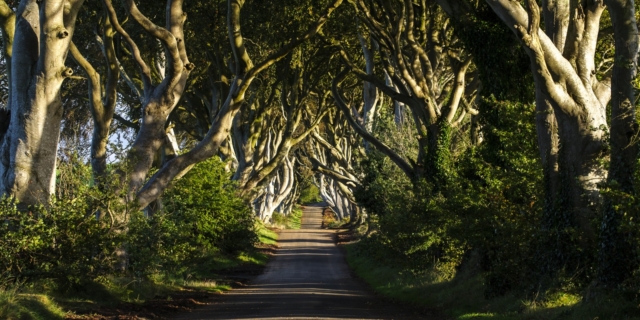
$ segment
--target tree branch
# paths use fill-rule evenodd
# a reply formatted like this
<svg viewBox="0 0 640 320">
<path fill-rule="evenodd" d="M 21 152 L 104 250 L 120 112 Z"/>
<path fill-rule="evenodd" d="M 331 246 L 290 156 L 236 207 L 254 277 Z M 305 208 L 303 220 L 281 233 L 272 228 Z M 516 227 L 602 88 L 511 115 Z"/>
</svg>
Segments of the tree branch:
<svg viewBox="0 0 640 320">
<path fill-rule="evenodd" d="M 338 87 L 340 82 L 346 77 L 349 72 L 349 68 L 346 68 L 340 72 L 332 82 L 332 94 L 338 106 L 349 123 L 354 130 L 367 141 L 376 147 L 380 151 L 389 157 L 410 179 L 414 179 L 414 169 L 401 157 L 382 142 L 369 133 L 357 123 L 351 114 L 348 107 L 342 98 Z"/>
</svg>

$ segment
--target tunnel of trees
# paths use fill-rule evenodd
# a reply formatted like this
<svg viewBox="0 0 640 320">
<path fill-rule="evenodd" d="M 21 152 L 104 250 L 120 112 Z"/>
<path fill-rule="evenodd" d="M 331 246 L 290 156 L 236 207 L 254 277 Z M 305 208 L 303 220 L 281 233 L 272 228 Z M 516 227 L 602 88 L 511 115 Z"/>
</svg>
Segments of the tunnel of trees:
<svg viewBox="0 0 640 320">
<path fill-rule="evenodd" d="M 589 299 L 603 291 L 631 292 L 637 301 L 640 288 L 640 203 L 638 166 L 638 23 L 634 0 L 292 0 L 270 1 L 232 0 L 95 0 L 0 0 L 0 27 L 3 41 L 0 76 L 0 284 L 49 278 L 75 282 L 117 272 L 147 274 L 161 269 L 177 272 L 184 261 L 202 259 L 201 249 L 241 251 L 257 242 L 255 226 L 292 213 L 298 204 L 316 191 L 339 222 L 359 233 L 361 252 L 378 262 L 394 261 L 417 273 L 435 270 L 442 279 L 451 279 L 471 264 L 482 276 L 487 298 L 515 292 L 526 297 L 565 289 Z"/>
</svg>

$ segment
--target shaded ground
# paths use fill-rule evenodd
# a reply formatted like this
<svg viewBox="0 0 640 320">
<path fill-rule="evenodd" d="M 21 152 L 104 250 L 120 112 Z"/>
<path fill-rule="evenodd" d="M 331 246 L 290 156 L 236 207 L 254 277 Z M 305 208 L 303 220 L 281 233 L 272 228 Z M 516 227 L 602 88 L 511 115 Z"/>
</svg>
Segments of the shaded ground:
<svg viewBox="0 0 640 320">
<path fill-rule="evenodd" d="M 335 230 L 321 230 L 323 206 L 305 207 L 301 230 L 283 230 L 280 234 L 279 247 L 264 273 L 245 287 L 214 297 L 208 305 L 189 313 L 182 314 L 175 319 L 358 319 L 421 319 L 425 316 L 408 312 L 375 296 L 361 284 L 352 278 L 342 252 L 335 244 Z"/>
<path fill-rule="evenodd" d="M 184 288 L 183 290 L 171 292 L 164 296 L 158 296 L 141 304 L 133 303 L 121 303 L 115 306 L 100 306 L 86 303 L 82 301 L 74 302 L 68 301 L 63 304 L 65 308 L 75 313 L 64 318 L 66 319 L 101 320 L 108 320 L 115 319 L 119 320 L 156 319 L 164 319 L 178 313 L 190 312 L 195 308 L 200 308 L 208 304 L 213 296 L 217 296 L 218 294 L 199 289 Z M 226 284 L 234 288 L 239 288 L 245 286 L 248 281 L 263 273 L 265 267 L 258 265 L 241 265 L 241 266 L 219 271 L 217 275 L 217 282 L 221 284 Z M 275 246 L 267 245 L 263 245 L 258 248 L 264 253 L 271 254 L 275 253 Z"/>
</svg>

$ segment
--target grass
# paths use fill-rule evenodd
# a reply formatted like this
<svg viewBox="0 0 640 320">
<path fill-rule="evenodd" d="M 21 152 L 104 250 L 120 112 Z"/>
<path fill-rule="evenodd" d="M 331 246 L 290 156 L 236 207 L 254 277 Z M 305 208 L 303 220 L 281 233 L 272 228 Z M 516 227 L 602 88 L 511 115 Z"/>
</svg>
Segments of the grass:
<svg viewBox="0 0 640 320">
<path fill-rule="evenodd" d="M 358 243 L 346 244 L 347 261 L 356 274 L 365 281 L 377 292 L 392 299 L 420 306 L 439 310 L 445 315 L 454 319 L 530 320 L 563 319 L 590 319 L 594 320 L 617 319 L 640 319 L 640 307 L 637 294 L 634 302 L 617 295 L 603 296 L 587 303 L 582 301 L 581 296 L 562 292 L 547 294 L 544 300 L 534 302 L 529 299 L 513 294 L 491 299 L 485 298 L 483 276 L 473 270 L 461 270 L 453 280 L 441 280 L 436 273 L 424 273 L 418 274 L 396 267 L 382 264 L 362 255 L 357 248 Z"/>
<path fill-rule="evenodd" d="M 302 210 L 299 206 L 293 210 L 291 214 L 287 215 L 282 214 L 278 212 L 274 212 L 272 219 L 272 225 L 279 228 L 286 229 L 300 229 L 301 227 L 302 214 L 303 214 Z"/>
<path fill-rule="evenodd" d="M 301 228 L 302 220 L 302 216 L 303 212 L 301 208 L 295 208 L 290 215 L 287 216 L 287 218 L 286 225 L 287 229 L 299 229 Z"/>
<path fill-rule="evenodd" d="M 137 305 L 141 305 L 150 300 L 164 297 L 169 298 L 187 290 L 192 291 L 218 293 L 230 290 L 231 286 L 227 282 L 206 278 L 188 279 L 159 275 L 152 275 L 148 278 L 104 277 L 63 290 L 57 287 L 52 281 L 42 280 L 15 288 L 0 290 L 0 319 L 63 319 L 66 315 L 90 313 L 97 309 L 120 306 L 125 303 Z M 216 257 L 216 262 L 215 267 L 198 272 L 208 272 L 215 278 L 214 272 L 239 266 L 243 264 L 265 264 L 267 257 L 263 254 L 243 253 L 234 258 L 228 257 Z"/>
<path fill-rule="evenodd" d="M 66 313 L 48 296 L 43 294 L 37 294 L 19 293 L 16 287 L 0 290 L 0 319 L 12 320 L 16 319 L 32 319 L 36 320 L 55 319 L 63 319 Z"/>
<path fill-rule="evenodd" d="M 278 235 L 276 232 L 266 227 L 263 223 L 259 222 L 258 222 L 256 226 L 257 232 L 259 238 L 259 242 L 266 245 L 277 245 Z"/>
</svg>

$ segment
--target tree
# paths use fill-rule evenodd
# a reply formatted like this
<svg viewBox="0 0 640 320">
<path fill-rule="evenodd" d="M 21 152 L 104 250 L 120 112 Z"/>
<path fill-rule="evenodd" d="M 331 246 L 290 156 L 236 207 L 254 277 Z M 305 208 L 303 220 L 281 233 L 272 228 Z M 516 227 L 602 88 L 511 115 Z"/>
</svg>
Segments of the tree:
<svg viewBox="0 0 640 320">
<path fill-rule="evenodd" d="M 619 183 L 623 192 L 632 192 L 637 147 L 632 138 L 637 131 L 633 106 L 634 96 L 632 81 L 635 77 L 635 61 L 637 57 L 637 26 L 635 20 L 635 4 L 631 2 L 588 1 L 584 2 L 556 1 L 542 1 L 541 7 L 534 1 L 526 1 L 524 7 L 518 1 L 486 0 L 485 2 L 517 38 L 528 56 L 535 84 L 536 118 L 538 147 L 545 174 L 546 198 L 542 230 L 551 234 L 548 239 L 555 239 L 545 268 L 552 273 L 563 267 L 576 267 L 579 259 L 577 247 L 584 248 L 596 240 L 596 232 L 590 225 L 595 216 L 595 207 L 602 203 L 599 185 L 607 180 Z M 617 230 L 619 215 L 609 202 L 604 204 L 605 214 L 600 233 L 601 269 L 608 270 L 614 265 L 623 269 L 629 267 L 628 263 L 613 259 L 625 245 Z M 450 1 L 439 1 L 439 5 L 451 16 L 456 17 L 462 24 L 479 25 L 478 12 L 471 1 L 460 0 Z M 606 36 L 614 31 L 615 48 L 612 59 L 606 51 L 599 53 L 600 48 L 610 46 Z M 606 21 L 605 3 L 614 28 L 601 28 Z M 609 178 L 602 162 L 610 159 Z M 611 117 L 607 120 L 607 106 L 611 103 Z M 620 277 L 620 271 L 610 279 Z M 610 135 L 610 146 L 606 141 Z"/>
<path fill-rule="evenodd" d="M 99 27 L 102 31 L 101 37 L 97 35 L 104 59 L 103 62 L 107 72 L 106 77 L 103 78 L 90 61 L 86 59 L 77 46 L 72 42 L 70 48 L 71 57 L 77 63 L 87 76 L 88 80 L 88 87 L 89 103 L 94 126 L 91 141 L 91 163 L 95 182 L 102 184 L 107 173 L 107 146 L 109 138 L 110 128 L 116 108 L 118 83 L 121 65 L 117 58 L 115 44 L 115 40 L 116 32 L 105 12 L 100 19 Z"/>
<path fill-rule="evenodd" d="M 621 191 L 631 196 L 636 190 L 633 179 L 636 172 L 638 145 L 634 138 L 638 132 L 638 126 L 636 122 L 636 90 L 632 84 L 636 79 L 638 63 L 638 30 L 636 16 L 635 3 L 631 0 L 610 0 L 605 2 L 612 21 L 615 46 L 615 58 L 612 73 L 611 94 L 610 146 L 611 150 L 608 181 L 615 183 Z M 620 231 L 620 222 L 624 213 L 615 209 L 611 200 L 607 200 L 604 207 L 604 213 L 600 229 L 599 264 L 599 280 L 605 284 L 619 284 L 629 277 L 638 264 L 638 260 L 632 258 L 634 251 L 633 246 L 626 235 Z"/>
<path fill-rule="evenodd" d="M 390 2 L 378 1 L 371 2 L 355 1 L 354 5 L 373 43 L 379 48 L 380 61 L 376 63 L 367 41 L 363 41 L 363 51 L 365 58 L 366 70 L 360 69 L 349 56 L 346 50 L 340 50 L 346 65 L 360 79 L 375 87 L 411 111 L 413 121 L 418 133 L 419 151 L 417 159 L 406 160 L 378 142 L 374 142 L 375 138 L 366 132 L 366 128 L 354 127 L 364 138 L 390 157 L 414 182 L 425 178 L 439 186 L 446 185 L 449 162 L 448 155 L 451 142 L 451 128 L 458 126 L 466 119 L 467 114 L 477 113 L 471 106 L 478 82 L 467 83 L 472 76 L 469 71 L 472 61 L 468 54 L 459 45 L 446 16 L 435 4 L 425 1 L 415 4 L 411 1 Z M 347 74 L 343 74 L 334 85 L 334 97 L 343 111 L 348 114 L 337 84 Z M 379 64 L 386 79 L 382 79 L 374 73 L 375 64 Z M 369 99 L 371 89 L 365 88 L 365 98 Z M 365 101 L 365 111 L 369 109 L 370 102 Z"/>
<path fill-rule="evenodd" d="M 10 94 L 9 104 L 0 121 L 4 124 L 0 131 L 2 142 L 0 149 L 0 193 L 11 195 L 24 204 L 47 203 L 55 188 L 55 169 L 62 111 L 62 106 L 60 89 L 64 80 L 73 75 L 73 70 L 65 66 L 67 54 L 74 31 L 77 14 L 84 0 L 50 0 L 39 2 L 32 0 L 21 0 L 15 16 L 15 28 L 11 28 L 13 19 L 5 1 L 0 4 L 6 22 L 3 26 L 3 35 L 5 50 L 10 51 L 6 61 L 9 70 Z"/>
<path fill-rule="evenodd" d="M 251 84 L 255 80 L 256 76 L 286 56 L 296 47 L 316 34 L 326 22 L 332 12 L 341 4 L 343 0 L 333 0 L 327 8 L 317 19 L 307 32 L 288 42 L 261 62 L 254 64 L 245 46 L 240 26 L 240 13 L 245 0 L 228 0 L 228 29 L 233 55 L 234 67 L 234 77 L 226 100 L 206 135 L 192 150 L 169 161 L 153 176 L 137 194 L 137 202 L 140 207 L 144 207 L 157 198 L 173 179 L 194 164 L 204 160 L 216 154 L 222 144 L 226 141 L 236 113 L 240 110 L 245 100 L 245 95 Z"/>
</svg>

